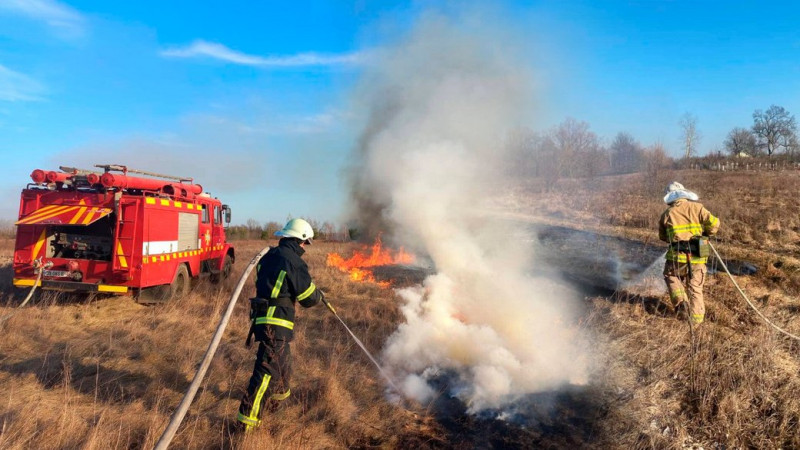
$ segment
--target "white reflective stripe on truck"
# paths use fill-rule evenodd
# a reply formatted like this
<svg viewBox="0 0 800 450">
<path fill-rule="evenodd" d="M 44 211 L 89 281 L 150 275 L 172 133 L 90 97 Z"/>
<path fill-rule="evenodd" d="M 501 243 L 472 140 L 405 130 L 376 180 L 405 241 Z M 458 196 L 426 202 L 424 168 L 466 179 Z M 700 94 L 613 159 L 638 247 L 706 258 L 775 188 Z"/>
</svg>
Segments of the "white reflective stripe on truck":
<svg viewBox="0 0 800 450">
<path fill-rule="evenodd" d="M 157 255 L 169 253 L 173 253 L 179 251 L 178 246 L 178 240 L 172 241 L 147 241 L 143 243 L 143 255 Z"/>
</svg>

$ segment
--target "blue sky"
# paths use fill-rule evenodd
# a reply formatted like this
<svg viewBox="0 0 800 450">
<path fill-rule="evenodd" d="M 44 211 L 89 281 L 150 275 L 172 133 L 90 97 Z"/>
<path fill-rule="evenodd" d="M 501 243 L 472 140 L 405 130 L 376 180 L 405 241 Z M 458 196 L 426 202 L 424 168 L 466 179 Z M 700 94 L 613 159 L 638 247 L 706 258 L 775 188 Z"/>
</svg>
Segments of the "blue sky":
<svg viewBox="0 0 800 450">
<path fill-rule="evenodd" d="M 795 114 L 800 113 L 800 7 L 794 2 L 658 1 L 397 2 L 371 1 L 250 2 L 0 0 L 0 156 L 3 160 L 0 194 L 10 200 L 0 206 L 0 219 L 15 219 L 18 194 L 33 169 L 113 163 L 136 168 L 191 177 L 232 206 L 236 224 L 252 219 L 283 221 L 290 215 L 337 221 L 344 209 L 347 191 L 342 175 L 361 130 L 353 112 L 352 93 L 370 62 L 369 53 L 402 38 L 430 9 L 457 22 L 464 19 L 464 11 L 489 11 L 484 18 L 499 28 L 512 28 L 523 50 L 520 63 L 531 68 L 537 93 L 537 113 L 526 125 L 543 132 L 569 116 L 586 122 L 607 143 L 620 131 L 628 132 L 646 146 L 660 141 L 672 155 L 680 155 L 679 120 L 686 111 L 698 117 L 700 155 L 721 148 L 726 134 L 734 127 L 750 127 L 753 111 L 778 104 Z"/>
</svg>

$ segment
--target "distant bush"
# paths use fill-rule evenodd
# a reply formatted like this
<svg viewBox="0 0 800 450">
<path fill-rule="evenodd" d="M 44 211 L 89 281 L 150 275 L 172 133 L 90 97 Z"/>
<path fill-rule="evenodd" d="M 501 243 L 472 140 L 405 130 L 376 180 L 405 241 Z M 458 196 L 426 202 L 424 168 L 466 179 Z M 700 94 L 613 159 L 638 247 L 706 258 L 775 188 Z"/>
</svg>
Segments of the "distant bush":
<svg viewBox="0 0 800 450">
<path fill-rule="evenodd" d="M 249 219 L 246 225 L 234 225 L 226 228 L 226 233 L 227 239 L 231 241 L 242 240 L 269 240 L 275 238 L 275 233 L 283 228 L 283 224 L 273 221 L 269 221 L 262 225 L 253 219 Z M 320 222 L 313 219 L 308 219 L 309 223 L 314 231 L 315 240 L 346 242 L 352 240 L 349 235 L 347 227 L 343 225 L 338 226 L 329 222 Z"/>
<path fill-rule="evenodd" d="M 16 232 L 16 227 L 13 221 L 9 220 L 0 220 L 0 238 L 15 238 Z"/>
</svg>

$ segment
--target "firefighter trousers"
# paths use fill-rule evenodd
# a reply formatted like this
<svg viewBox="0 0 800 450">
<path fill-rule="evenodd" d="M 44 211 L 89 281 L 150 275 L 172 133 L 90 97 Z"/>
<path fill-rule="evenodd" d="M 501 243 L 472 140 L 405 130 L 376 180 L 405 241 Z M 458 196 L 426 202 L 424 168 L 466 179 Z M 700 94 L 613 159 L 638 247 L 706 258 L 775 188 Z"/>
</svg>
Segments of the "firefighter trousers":
<svg viewBox="0 0 800 450">
<path fill-rule="evenodd" d="M 677 307 L 685 302 L 688 303 L 688 307 L 689 317 L 693 323 L 698 324 L 703 323 L 705 316 L 705 310 L 703 293 L 703 289 L 707 274 L 707 266 L 704 264 L 692 264 L 690 268 L 688 263 L 679 263 L 671 261 L 666 261 L 663 273 L 673 306 Z M 689 274 L 689 268 L 691 271 L 691 277 Z"/>
<path fill-rule="evenodd" d="M 272 406 L 289 397 L 290 393 L 289 383 L 291 374 L 291 354 L 289 341 L 266 338 L 267 339 L 260 340 L 252 375 L 249 382 L 247 390 L 242 398 L 238 413 L 237 420 L 245 425 L 245 429 L 248 430 L 259 425 L 261 414 L 265 406 Z"/>
</svg>

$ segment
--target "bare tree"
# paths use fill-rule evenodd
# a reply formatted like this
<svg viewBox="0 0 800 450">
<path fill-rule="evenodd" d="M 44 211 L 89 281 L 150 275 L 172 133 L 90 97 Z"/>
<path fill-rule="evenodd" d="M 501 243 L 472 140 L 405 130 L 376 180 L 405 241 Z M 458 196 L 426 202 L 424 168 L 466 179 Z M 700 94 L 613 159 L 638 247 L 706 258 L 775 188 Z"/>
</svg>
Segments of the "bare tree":
<svg viewBox="0 0 800 450">
<path fill-rule="evenodd" d="M 797 127 L 795 117 L 788 112 L 785 108 L 775 105 L 771 105 L 766 111 L 756 110 L 753 114 L 754 124 L 752 130 L 757 137 L 759 147 L 766 148 L 768 156 L 771 156 L 777 151 L 782 148 L 789 153 L 793 153 L 798 148 L 797 135 Z"/>
<path fill-rule="evenodd" d="M 541 137 L 528 128 L 521 127 L 511 131 L 506 139 L 506 145 L 508 148 L 509 154 L 507 171 L 510 175 L 523 178 L 539 175 L 539 168 L 541 165 Z"/>
<path fill-rule="evenodd" d="M 551 138 L 557 152 L 558 164 L 560 174 L 568 177 L 583 176 L 593 176 L 601 172 L 602 168 L 597 165 L 603 165 L 607 161 L 597 135 L 589 130 L 589 124 L 572 118 L 566 118 L 551 134 Z"/>
<path fill-rule="evenodd" d="M 273 221 L 267 221 L 264 226 L 264 234 L 266 234 L 267 238 L 273 238 L 276 232 L 282 229 L 283 225 L 277 222 Z"/>
<path fill-rule="evenodd" d="M 624 132 L 620 132 L 616 136 L 609 149 L 611 154 L 611 168 L 614 173 L 628 173 L 635 172 L 641 169 L 644 157 L 641 145 L 629 134 Z"/>
<path fill-rule="evenodd" d="M 643 151 L 644 159 L 644 175 L 643 173 L 644 192 L 650 195 L 655 195 L 662 192 L 663 188 L 670 181 L 671 175 L 670 167 L 672 162 L 661 143 L 657 143 Z"/>
<path fill-rule="evenodd" d="M 750 130 L 740 127 L 736 127 L 731 130 L 724 141 L 724 145 L 728 153 L 729 153 L 733 156 L 738 156 L 742 155 L 755 156 L 757 152 L 757 146 L 756 137 L 752 134 Z"/>
<path fill-rule="evenodd" d="M 552 137 L 549 135 L 542 138 L 537 147 L 537 162 L 536 167 L 538 176 L 542 177 L 545 181 L 545 189 L 548 191 L 555 188 L 558 180 L 563 176 L 564 168 L 564 161 Z"/>
<path fill-rule="evenodd" d="M 583 175 L 593 178 L 608 172 L 609 170 L 610 164 L 608 152 L 605 148 L 598 144 L 598 145 L 588 149 L 581 157 L 584 161 L 583 168 Z"/>
<path fill-rule="evenodd" d="M 248 234 L 248 239 L 259 239 L 263 230 L 257 220 L 253 219 L 254 218 L 249 218 L 246 222 L 246 226 Z"/>
<path fill-rule="evenodd" d="M 16 234 L 16 228 L 14 224 L 14 220 L 6 219 L 0 219 L 0 238 L 9 238 L 13 239 Z"/>
<path fill-rule="evenodd" d="M 687 111 L 681 118 L 679 122 L 682 134 L 681 138 L 684 148 L 684 157 L 688 159 L 696 154 L 696 150 L 701 136 L 698 131 L 697 126 L 698 118 Z"/>
<path fill-rule="evenodd" d="M 320 227 L 320 238 L 327 240 L 338 240 L 336 234 L 336 229 L 335 225 L 327 221 L 325 221 Z"/>
</svg>

